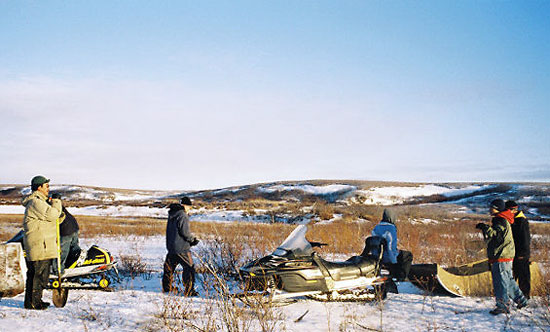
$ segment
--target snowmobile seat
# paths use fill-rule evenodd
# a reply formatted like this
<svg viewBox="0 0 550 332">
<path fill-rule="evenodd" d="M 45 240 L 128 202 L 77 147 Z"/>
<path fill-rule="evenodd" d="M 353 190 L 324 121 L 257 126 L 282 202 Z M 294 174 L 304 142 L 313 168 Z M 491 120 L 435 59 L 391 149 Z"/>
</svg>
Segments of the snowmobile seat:
<svg viewBox="0 0 550 332">
<path fill-rule="evenodd" d="M 360 276 L 370 275 L 375 272 L 376 266 L 376 262 L 371 259 L 358 256 L 354 256 L 349 259 L 345 261 L 341 262 L 330 262 L 325 260 L 321 258 L 319 260 L 322 265 L 328 270 L 328 272 L 334 280 L 353 278 Z"/>
<path fill-rule="evenodd" d="M 365 239 L 365 246 L 360 256 L 367 258 L 373 259 L 377 261 L 380 260 L 384 249 L 387 247 L 386 241 L 384 238 L 377 236 L 370 236 Z"/>
</svg>

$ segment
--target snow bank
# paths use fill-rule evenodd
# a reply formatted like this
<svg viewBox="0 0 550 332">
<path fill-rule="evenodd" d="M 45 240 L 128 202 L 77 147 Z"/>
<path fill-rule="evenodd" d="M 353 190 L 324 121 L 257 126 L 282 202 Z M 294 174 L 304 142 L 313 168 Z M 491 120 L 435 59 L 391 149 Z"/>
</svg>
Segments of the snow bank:
<svg viewBox="0 0 550 332">
<path fill-rule="evenodd" d="M 325 195 L 330 195 L 341 194 L 352 191 L 358 189 L 354 186 L 348 185 L 341 185 L 337 184 L 321 186 L 309 185 L 305 184 L 303 185 L 276 185 L 260 187 L 257 188 L 257 191 L 262 192 L 269 193 L 289 191 L 295 191 L 293 190 L 301 191 L 308 194 L 320 196 Z"/>
<path fill-rule="evenodd" d="M 68 208 L 69 212 L 77 216 L 93 216 L 116 217 L 139 217 L 168 218 L 168 208 L 156 208 L 144 206 L 129 206 L 121 205 L 119 206 L 102 206 L 72 207 Z M 222 210 L 202 210 L 191 210 L 189 216 L 191 221 L 207 222 L 216 222 L 225 223 L 238 221 L 245 222 L 271 222 L 271 215 L 263 214 L 259 211 L 257 215 L 248 215 L 245 211 L 239 210 L 228 211 Z M 0 205 L 0 214 L 24 214 L 25 208 L 21 205 Z M 277 222 L 285 222 L 285 218 L 281 216 L 277 216 Z M 289 216 L 289 220 L 292 218 Z"/>
<path fill-rule="evenodd" d="M 224 223 L 236 221 L 247 221 L 245 222 L 254 221 L 266 222 L 270 220 L 266 215 L 256 216 L 252 216 L 246 215 L 244 211 L 239 210 L 229 211 L 222 211 L 224 210 L 216 211 L 211 211 L 203 210 L 198 212 L 191 212 L 190 220 L 195 221 L 211 221 Z"/>
<path fill-rule="evenodd" d="M 486 189 L 490 187 L 490 185 L 474 185 L 462 188 L 454 188 L 440 185 L 428 184 L 429 185 L 413 186 L 405 186 L 375 187 L 368 190 L 358 190 L 357 193 L 364 198 L 366 204 L 372 204 L 387 205 L 400 204 L 414 197 L 425 197 L 435 195 L 442 195 L 448 197 L 463 195 Z"/>
<path fill-rule="evenodd" d="M 25 212 L 25 207 L 21 205 L 0 205 L 0 214 L 24 214 Z"/>
<path fill-rule="evenodd" d="M 168 209 L 164 208 L 158 208 L 143 206 L 93 206 L 78 208 L 80 207 L 74 207 L 68 208 L 69 212 L 75 215 L 99 216 L 122 217 L 142 217 L 165 218 L 168 216 Z"/>
<path fill-rule="evenodd" d="M 124 206 L 99 206 L 77 207 L 69 207 L 68 209 L 70 213 L 74 215 L 95 216 L 127 217 L 143 217 L 166 218 L 168 215 L 168 210 L 164 208 L 154 208 L 143 206 Z M 21 205 L 0 205 L 0 214 L 25 214 L 25 208 Z"/>
</svg>

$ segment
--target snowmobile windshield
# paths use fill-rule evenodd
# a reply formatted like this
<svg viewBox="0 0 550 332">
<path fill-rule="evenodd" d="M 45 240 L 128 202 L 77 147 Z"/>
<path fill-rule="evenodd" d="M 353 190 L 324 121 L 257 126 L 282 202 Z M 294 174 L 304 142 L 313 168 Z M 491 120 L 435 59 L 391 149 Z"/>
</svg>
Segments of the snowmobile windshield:
<svg viewBox="0 0 550 332">
<path fill-rule="evenodd" d="M 299 256 L 306 256 L 311 255 L 312 251 L 312 246 L 308 241 L 305 236 L 307 232 L 307 225 L 299 225 L 285 240 L 273 253 L 273 255 L 282 257 L 283 256 L 292 255 L 296 257 Z"/>
</svg>

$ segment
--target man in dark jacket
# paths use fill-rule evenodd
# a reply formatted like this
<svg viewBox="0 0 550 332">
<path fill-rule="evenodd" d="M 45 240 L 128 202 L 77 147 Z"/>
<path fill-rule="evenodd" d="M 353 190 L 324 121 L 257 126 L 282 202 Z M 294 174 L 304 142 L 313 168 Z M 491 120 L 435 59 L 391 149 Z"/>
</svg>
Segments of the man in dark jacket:
<svg viewBox="0 0 550 332">
<path fill-rule="evenodd" d="M 515 248 L 515 254 L 513 262 L 513 274 L 514 278 L 518 283 L 521 290 L 526 298 L 530 298 L 530 271 L 529 267 L 530 253 L 530 230 L 528 221 L 523 212 L 518 210 L 518 204 L 514 201 L 509 200 L 505 203 L 506 208 L 512 212 L 514 216 L 514 218 L 511 224 L 512 231 Z"/>
<path fill-rule="evenodd" d="M 79 245 L 79 240 L 78 236 L 79 226 L 75 217 L 63 206 L 62 209 L 65 217 L 60 226 L 60 233 L 61 241 L 60 245 L 61 249 L 60 259 L 61 275 L 63 275 L 68 257 L 70 257 L 69 262 L 74 262 L 79 256 L 81 252 L 81 249 Z M 56 276 L 58 274 L 57 267 L 57 263 L 54 259 L 53 264 L 53 272 Z M 60 194 L 52 194 L 52 198 L 60 198 Z"/>
<path fill-rule="evenodd" d="M 510 223 L 513 218 L 513 214 L 505 208 L 505 202 L 499 198 L 490 202 L 490 213 L 493 217 L 491 226 L 483 223 L 477 223 L 476 228 L 482 230 L 485 239 L 487 243 L 487 253 L 492 275 L 493 285 L 496 301 L 496 308 L 490 311 L 491 314 L 496 315 L 510 312 L 509 307 L 509 301 L 510 297 L 517 305 L 517 309 L 527 306 L 528 301 L 523 294 L 514 280 L 512 274 L 512 262 L 515 254 L 515 250 Z"/>
<path fill-rule="evenodd" d="M 185 296 L 197 296 L 198 294 L 194 289 L 195 271 L 190 250 L 191 246 L 197 245 L 200 241 L 190 232 L 189 219 L 187 213 L 191 206 L 191 200 L 186 196 L 181 199 L 181 204 L 174 203 L 169 205 L 169 209 L 166 233 L 166 245 L 168 252 L 164 265 L 164 271 L 162 281 L 163 292 L 172 292 L 176 289 L 172 286 L 173 280 L 173 274 L 178 264 L 182 266 L 183 270 L 182 277 L 185 288 Z"/>
</svg>

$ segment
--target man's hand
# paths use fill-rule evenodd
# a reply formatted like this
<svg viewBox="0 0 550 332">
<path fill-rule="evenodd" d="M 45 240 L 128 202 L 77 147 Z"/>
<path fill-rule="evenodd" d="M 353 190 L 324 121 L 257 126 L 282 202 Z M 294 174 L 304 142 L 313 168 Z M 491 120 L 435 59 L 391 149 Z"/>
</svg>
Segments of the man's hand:
<svg viewBox="0 0 550 332">
<path fill-rule="evenodd" d="M 200 242 L 196 237 L 191 243 L 190 241 L 190 246 L 195 246 Z"/>
</svg>

